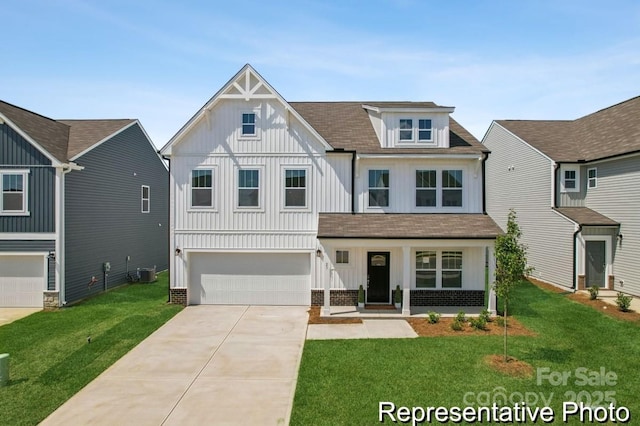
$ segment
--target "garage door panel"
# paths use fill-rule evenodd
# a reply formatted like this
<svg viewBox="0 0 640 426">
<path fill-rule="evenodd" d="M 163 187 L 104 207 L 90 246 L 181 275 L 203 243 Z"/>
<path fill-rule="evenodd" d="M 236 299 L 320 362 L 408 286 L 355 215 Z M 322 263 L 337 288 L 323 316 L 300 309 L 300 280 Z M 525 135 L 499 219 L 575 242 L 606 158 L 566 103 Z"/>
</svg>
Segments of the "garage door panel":
<svg viewBox="0 0 640 426">
<path fill-rule="evenodd" d="M 41 307 L 43 302 L 43 291 L 45 287 L 44 268 L 44 262 L 42 256 L 0 256 L 0 306 L 5 307 Z"/>
<path fill-rule="evenodd" d="M 266 305 L 308 305 L 310 301 L 310 255 L 305 253 L 285 254 L 280 253 L 236 254 L 202 254 L 190 255 L 190 263 L 189 304 L 243 304 Z"/>
</svg>

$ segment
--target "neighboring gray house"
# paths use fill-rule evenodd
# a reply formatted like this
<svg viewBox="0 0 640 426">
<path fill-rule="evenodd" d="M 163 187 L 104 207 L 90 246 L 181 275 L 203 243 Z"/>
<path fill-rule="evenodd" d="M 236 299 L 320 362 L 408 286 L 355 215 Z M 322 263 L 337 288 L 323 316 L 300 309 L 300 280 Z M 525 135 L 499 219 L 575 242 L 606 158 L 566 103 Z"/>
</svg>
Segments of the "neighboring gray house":
<svg viewBox="0 0 640 426">
<path fill-rule="evenodd" d="M 594 285 L 640 296 L 640 161 L 640 96 L 575 120 L 563 121 L 520 120 L 499 120 L 492 123 L 482 142 L 493 152 L 487 162 L 487 211 L 504 229 L 509 208 L 515 208 L 523 234 L 522 241 L 529 246 L 528 258 L 530 265 L 534 267 L 533 277 L 561 286 L 578 289 Z"/>
<path fill-rule="evenodd" d="M 161 271 L 168 267 L 168 170 L 139 122 L 135 120 L 53 120 L 4 102 L 0 101 L 0 286 L 0 307 L 55 307 L 80 300 L 125 282 L 127 269 L 135 273 L 136 268 L 156 268 Z"/>
</svg>

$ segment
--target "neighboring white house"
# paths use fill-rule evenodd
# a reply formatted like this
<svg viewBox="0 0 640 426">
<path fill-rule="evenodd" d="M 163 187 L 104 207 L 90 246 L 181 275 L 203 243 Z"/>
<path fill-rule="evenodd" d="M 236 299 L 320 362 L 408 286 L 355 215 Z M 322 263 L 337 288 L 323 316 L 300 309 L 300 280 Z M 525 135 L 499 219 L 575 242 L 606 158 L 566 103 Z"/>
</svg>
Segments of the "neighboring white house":
<svg viewBox="0 0 640 426">
<path fill-rule="evenodd" d="M 575 120 L 553 121 L 529 120 L 500 120 L 492 123 L 483 140 L 483 144 L 492 151 L 487 167 L 487 212 L 504 228 L 509 208 L 515 209 L 522 232 L 522 241 L 529 246 L 528 261 L 535 268 L 532 277 L 568 288 L 581 289 L 595 285 L 640 296 L 640 168 L 640 96 Z"/>
<path fill-rule="evenodd" d="M 408 314 L 411 306 L 482 306 L 485 302 L 485 279 L 486 251 L 492 257 L 494 240 L 501 231 L 489 216 L 483 213 L 484 164 L 489 151 L 448 115 L 455 109 L 426 102 L 286 102 L 250 65 L 246 65 L 185 124 L 160 152 L 170 163 L 171 280 L 170 297 L 175 304 L 262 304 L 285 305 L 356 305 L 359 284 L 365 286 L 367 303 L 391 304 L 393 291 L 399 285 L 403 290 L 403 313 Z"/>
</svg>

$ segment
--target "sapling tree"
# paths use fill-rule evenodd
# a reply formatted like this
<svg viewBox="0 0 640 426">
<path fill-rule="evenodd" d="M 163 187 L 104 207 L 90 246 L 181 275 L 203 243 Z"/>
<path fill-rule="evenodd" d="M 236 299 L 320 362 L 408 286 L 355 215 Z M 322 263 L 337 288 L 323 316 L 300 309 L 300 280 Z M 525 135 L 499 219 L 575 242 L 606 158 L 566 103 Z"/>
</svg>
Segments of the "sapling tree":
<svg viewBox="0 0 640 426">
<path fill-rule="evenodd" d="M 503 300 L 504 330 L 504 362 L 507 362 L 507 312 L 513 288 L 526 275 L 531 272 L 532 268 L 528 267 L 526 256 L 527 248 L 524 244 L 520 243 L 521 231 L 518 224 L 515 211 L 511 209 L 508 214 L 507 227 L 507 233 L 497 236 L 495 244 L 495 255 L 496 261 L 495 280 L 493 287 L 496 293 Z"/>
</svg>

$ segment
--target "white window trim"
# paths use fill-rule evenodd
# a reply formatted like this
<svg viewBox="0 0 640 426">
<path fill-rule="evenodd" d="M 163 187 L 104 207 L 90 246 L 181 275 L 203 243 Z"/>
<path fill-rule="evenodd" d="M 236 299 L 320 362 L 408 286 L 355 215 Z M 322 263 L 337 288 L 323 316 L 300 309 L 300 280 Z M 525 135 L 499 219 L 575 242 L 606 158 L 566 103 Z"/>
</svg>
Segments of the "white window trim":
<svg viewBox="0 0 640 426">
<path fill-rule="evenodd" d="M 467 251 L 463 248 L 455 247 L 451 247 L 440 249 L 432 247 L 420 247 L 412 250 L 412 276 L 411 289 L 416 290 L 425 290 L 429 291 L 440 290 L 465 290 L 465 271 L 464 267 L 467 256 Z M 417 253 L 423 251 L 436 251 L 436 287 L 417 287 L 416 283 L 417 275 L 417 269 L 415 263 L 415 258 Z M 442 257 L 443 252 L 462 252 L 462 267 L 461 271 L 462 275 L 462 283 L 461 287 L 442 287 L 443 271 L 449 271 L 442 268 Z"/>
<path fill-rule="evenodd" d="M 591 168 L 587 169 L 587 189 L 593 189 L 597 188 L 597 182 L 598 178 L 597 173 L 597 167 L 593 167 L 595 168 Z M 595 175 L 594 177 L 590 177 L 589 175 L 591 170 L 595 171 Z M 591 186 L 591 181 L 595 182 L 593 186 Z"/>
<path fill-rule="evenodd" d="M 197 166 L 199 167 L 192 168 L 189 173 L 188 190 L 188 204 L 187 211 L 204 211 L 217 212 L 217 199 L 216 199 L 218 191 L 215 190 L 217 179 L 217 166 Z M 212 206 L 192 206 L 192 180 L 193 176 L 192 173 L 196 170 L 211 170 L 212 174 L 212 185 L 211 189 L 212 195 Z"/>
<path fill-rule="evenodd" d="M 424 290 L 434 290 L 438 288 L 439 279 L 438 264 L 438 250 L 432 249 L 417 249 L 414 253 L 413 258 L 414 276 L 413 285 L 415 289 Z M 435 268 L 431 269 L 418 269 L 415 262 L 418 252 L 435 252 Z M 417 271 L 435 271 L 435 287 L 417 287 Z"/>
<path fill-rule="evenodd" d="M 460 210 L 464 209 L 465 201 L 465 171 L 463 168 L 454 168 L 448 167 L 440 170 L 440 174 L 439 181 L 441 190 L 439 195 L 440 195 L 439 203 L 441 208 L 446 209 L 455 209 Z M 444 187 L 444 184 L 442 176 L 445 171 L 460 171 L 461 175 L 461 181 L 462 185 L 460 188 L 454 187 Z M 460 191 L 461 201 L 461 206 L 444 206 L 443 199 L 445 190 L 454 191 Z"/>
<path fill-rule="evenodd" d="M 150 213 L 150 186 L 146 185 L 141 185 L 141 213 Z M 146 188 L 148 197 L 144 199 L 144 188 Z M 145 212 L 144 207 L 144 203 L 145 199 L 147 202 L 147 206 L 148 208 Z"/>
<path fill-rule="evenodd" d="M 340 267 L 344 268 L 349 267 L 352 265 L 352 251 L 349 249 L 344 248 L 334 249 L 334 259 L 336 267 L 340 268 Z M 341 252 L 347 252 L 348 254 L 348 262 L 344 263 L 339 263 L 338 261 L 338 257 L 337 253 L 340 251 Z"/>
<path fill-rule="evenodd" d="M 234 211 L 239 212 L 264 212 L 264 179 L 265 181 L 264 165 L 242 165 L 240 166 L 234 166 L 234 173 Z M 259 190 L 258 199 L 258 206 L 239 206 L 239 170 L 258 170 L 258 192 Z"/>
<path fill-rule="evenodd" d="M 311 167 L 307 165 L 281 165 L 281 199 L 280 206 L 282 211 L 291 212 L 306 212 L 311 211 L 311 187 Z M 286 206 L 286 170 L 305 170 L 305 206 Z"/>
<path fill-rule="evenodd" d="M 441 189 L 439 184 L 441 171 L 435 168 L 425 169 L 427 168 L 422 168 L 418 169 L 415 169 L 413 174 L 414 186 L 414 191 L 413 204 L 414 208 L 421 210 L 433 210 L 441 207 Z M 435 206 L 417 206 L 417 194 L 419 190 L 435 190 L 436 202 Z M 435 181 L 436 179 L 435 187 L 433 188 L 417 187 L 416 176 L 418 172 L 431 172 L 432 170 L 435 174 Z"/>
<path fill-rule="evenodd" d="M 401 146 L 415 147 L 436 146 L 436 141 L 434 135 L 435 132 L 434 127 L 434 121 L 433 117 L 417 116 L 399 116 L 395 124 L 397 129 L 396 134 L 396 145 Z M 412 138 L 401 140 L 400 137 L 400 120 L 412 120 Z M 431 139 L 420 139 L 419 134 L 420 130 L 419 125 L 420 120 L 431 120 Z M 409 129 L 401 129 L 405 131 Z"/>
<path fill-rule="evenodd" d="M 434 143 L 433 130 L 433 119 L 429 118 L 419 118 L 417 121 L 418 124 L 417 129 L 417 143 L 422 144 L 420 145 L 426 144 L 430 144 Z M 420 120 L 429 120 L 431 123 L 431 127 L 428 129 L 422 129 L 423 130 L 429 130 L 431 135 L 430 139 L 420 139 L 420 135 L 419 133 L 421 129 L 420 129 Z"/>
<path fill-rule="evenodd" d="M 580 166 L 562 166 L 561 169 L 561 193 L 573 193 L 580 192 Z M 565 172 L 574 170 L 575 174 L 575 188 L 566 188 Z"/>
<path fill-rule="evenodd" d="M 449 271 L 453 271 L 460 272 L 461 283 L 459 287 L 443 287 L 442 283 L 443 279 L 441 277 L 441 288 L 445 290 L 454 289 L 464 289 L 464 253 L 462 250 L 450 249 L 446 250 L 442 250 L 441 255 L 441 264 L 440 262 L 441 273 Z M 442 264 L 443 256 L 443 252 L 461 252 L 461 265 L 460 269 L 453 269 L 449 268 L 445 269 Z"/>
<path fill-rule="evenodd" d="M 240 124 L 238 130 L 238 140 L 249 140 L 253 141 L 260 140 L 260 133 L 261 127 L 260 125 L 261 121 L 260 108 L 255 108 L 253 109 L 243 109 L 239 111 L 238 118 Z M 243 114 L 255 114 L 254 134 L 243 134 L 242 130 L 243 122 L 242 123 Z"/>
<path fill-rule="evenodd" d="M 29 180 L 30 170 L 26 169 L 0 169 L 0 216 L 30 216 L 28 205 L 29 189 Z M 23 175 L 23 204 L 21 210 L 15 210 L 5 211 L 3 205 L 3 175 Z"/>
<path fill-rule="evenodd" d="M 365 196 L 365 204 L 367 209 L 378 211 L 392 208 L 391 195 L 391 182 L 392 184 L 391 175 L 391 168 L 373 168 L 367 169 L 366 178 L 366 188 L 367 188 Z M 389 179 L 389 186 L 385 188 L 386 187 L 369 187 L 369 175 L 371 171 L 387 171 Z M 370 199 L 369 194 L 371 189 L 387 189 L 388 193 L 388 202 L 387 206 L 373 206 L 369 204 Z"/>
</svg>

